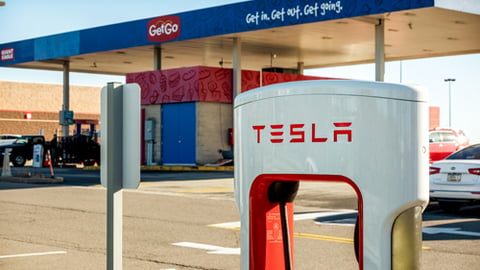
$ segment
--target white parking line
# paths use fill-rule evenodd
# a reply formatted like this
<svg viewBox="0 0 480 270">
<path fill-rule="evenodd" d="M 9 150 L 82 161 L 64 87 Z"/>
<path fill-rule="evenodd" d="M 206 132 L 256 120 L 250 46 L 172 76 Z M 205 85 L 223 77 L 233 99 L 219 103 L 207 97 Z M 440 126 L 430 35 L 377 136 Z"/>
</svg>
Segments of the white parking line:
<svg viewBox="0 0 480 270">
<path fill-rule="evenodd" d="M 20 257 L 38 256 L 51 255 L 65 254 L 68 252 L 64 251 L 50 251 L 52 252 L 47 252 L 29 253 L 20 254 L 4 255 L 0 255 L 0 259 L 4 259 Z"/>
<path fill-rule="evenodd" d="M 206 253 L 211 254 L 215 254 L 234 255 L 240 255 L 240 248 L 230 248 L 217 246 L 213 245 L 197 243 L 189 242 L 179 242 L 177 243 L 172 243 L 172 245 L 192 248 L 205 250 L 209 251 Z"/>
<path fill-rule="evenodd" d="M 327 217 L 346 214 L 354 213 L 358 212 L 355 210 L 343 210 L 339 211 L 335 211 L 315 212 L 309 213 L 295 214 L 294 216 L 294 220 L 297 221 L 305 220 L 314 219 L 321 217 Z M 214 224 L 207 225 L 210 227 L 222 228 L 226 229 L 235 230 L 239 230 L 240 228 L 240 223 L 241 222 L 238 221 L 234 222 L 230 222 Z"/>
</svg>

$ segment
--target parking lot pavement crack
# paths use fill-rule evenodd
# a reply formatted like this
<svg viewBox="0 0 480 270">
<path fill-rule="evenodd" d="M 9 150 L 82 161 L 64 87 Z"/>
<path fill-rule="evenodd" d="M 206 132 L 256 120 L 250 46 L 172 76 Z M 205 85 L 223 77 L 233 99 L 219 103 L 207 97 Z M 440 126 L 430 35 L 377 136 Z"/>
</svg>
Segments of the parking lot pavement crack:
<svg viewBox="0 0 480 270">
<path fill-rule="evenodd" d="M 0 204 L 7 204 L 12 205 L 23 206 L 39 208 L 43 208 L 56 210 L 69 211 L 81 213 L 98 214 L 105 215 L 105 212 L 80 209 L 68 207 L 63 207 L 48 205 L 42 205 L 25 203 L 6 201 L 0 201 Z"/>
<path fill-rule="evenodd" d="M 45 239 L 42 241 L 30 239 L 20 239 L 11 237 L 7 237 L 3 235 L 0 235 L 0 240 L 5 240 L 22 243 L 38 245 L 46 246 L 50 246 L 61 249 L 72 250 L 80 252 L 84 252 L 98 254 L 106 254 L 104 249 L 102 248 L 95 248 L 83 247 L 78 244 L 79 243 L 75 243 L 64 241 L 60 241 L 53 239 Z M 51 244 L 54 243 L 54 245 Z"/>
<path fill-rule="evenodd" d="M 141 258 L 137 256 L 125 256 L 124 254 L 124 258 L 128 258 L 129 259 L 142 261 L 154 263 L 159 264 L 169 265 L 171 266 L 180 267 L 188 269 L 208 270 L 221 270 L 223 269 L 217 268 L 209 268 L 201 266 L 190 265 L 172 262 L 157 260 L 158 259 Z"/>
</svg>

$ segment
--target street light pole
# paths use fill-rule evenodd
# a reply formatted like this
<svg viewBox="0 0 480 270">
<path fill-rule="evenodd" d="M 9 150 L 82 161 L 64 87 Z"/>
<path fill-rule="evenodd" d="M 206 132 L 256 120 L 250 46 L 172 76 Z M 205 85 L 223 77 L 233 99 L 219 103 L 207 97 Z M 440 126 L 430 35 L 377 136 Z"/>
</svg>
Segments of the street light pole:
<svg viewBox="0 0 480 270">
<path fill-rule="evenodd" d="M 446 82 L 448 82 L 449 86 L 449 127 L 452 127 L 451 122 L 451 82 L 455 82 L 457 80 L 454 78 L 448 78 L 443 80 Z"/>
</svg>

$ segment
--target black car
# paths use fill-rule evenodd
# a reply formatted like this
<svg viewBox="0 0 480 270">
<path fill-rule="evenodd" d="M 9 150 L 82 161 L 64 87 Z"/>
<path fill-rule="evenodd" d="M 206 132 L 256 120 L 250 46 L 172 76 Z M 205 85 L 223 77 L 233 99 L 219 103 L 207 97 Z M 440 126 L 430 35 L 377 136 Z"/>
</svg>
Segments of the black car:
<svg viewBox="0 0 480 270">
<path fill-rule="evenodd" d="M 44 148 L 48 147 L 45 142 L 45 139 L 43 135 L 22 135 L 21 137 L 17 138 L 13 144 L 4 145 L 0 146 L 0 154 L 1 152 L 0 158 L 1 164 L 3 164 L 4 154 L 7 148 L 11 149 L 10 154 L 10 160 L 15 167 L 20 167 L 24 166 L 27 160 L 31 160 L 33 157 L 33 148 L 35 144 L 41 144 Z"/>
</svg>

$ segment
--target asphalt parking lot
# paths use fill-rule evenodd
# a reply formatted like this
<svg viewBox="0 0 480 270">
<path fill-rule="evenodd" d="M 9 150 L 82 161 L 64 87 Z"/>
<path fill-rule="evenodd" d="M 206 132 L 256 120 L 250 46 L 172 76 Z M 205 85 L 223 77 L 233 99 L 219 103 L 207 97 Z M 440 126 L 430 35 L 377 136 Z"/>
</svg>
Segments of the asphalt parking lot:
<svg viewBox="0 0 480 270">
<path fill-rule="evenodd" d="M 155 269 L 159 270 L 186 269 L 240 269 L 239 248 L 240 244 L 239 217 L 233 194 L 233 172 L 164 172 L 150 171 L 142 173 L 142 182 L 138 190 L 124 190 L 123 259 L 124 269 Z M 0 269 L 106 269 L 105 249 L 106 193 L 104 188 L 99 185 L 99 172 L 65 168 L 57 170 L 56 174 L 65 178 L 62 184 L 46 185 L 0 182 Z M 295 269 L 357 269 L 352 242 L 354 213 L 350 213 L 356 206 L 356 195 L 348 185 L 337 183 L 302 183 L 295 204 Z M 477 269 L 480 264 L 480 207 L 467 207 L 456 213 L 445 213 L 433 203 L 423 214 L 423 245 L 421 269 Z M 331 217 L 339 211 L 347 211 L 341 218 Z"/>
</svg>

